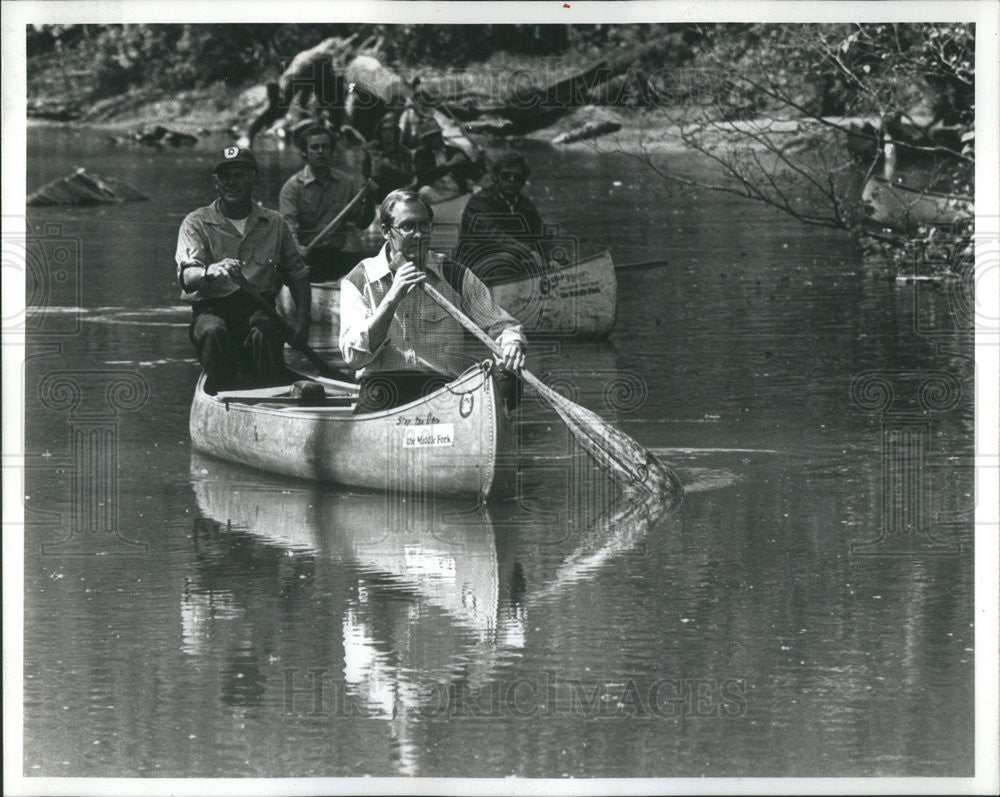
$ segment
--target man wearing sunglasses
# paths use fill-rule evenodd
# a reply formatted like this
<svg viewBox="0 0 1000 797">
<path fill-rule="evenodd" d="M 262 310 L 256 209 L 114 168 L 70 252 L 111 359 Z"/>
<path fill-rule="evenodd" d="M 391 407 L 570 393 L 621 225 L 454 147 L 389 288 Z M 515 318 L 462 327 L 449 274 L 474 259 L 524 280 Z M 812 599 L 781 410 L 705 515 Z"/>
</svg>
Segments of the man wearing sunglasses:
<svg viewBox="0 0 1000 797">
<path fill-rule="evenodd" d="M 524 157 L 517 152 L 506 152 L 493 163 L 492 184 L 469 199 L 461 219 L 459 242 L 456 257 L 488 284 L 509 276 L 536 274 L 546 269 L 544 253 L 546 249 L 542 218 L 533 203 L 521 192 L 530 174 L 530 169 Z"/>
<path fill-rule="evenodd" d="M 428 251 L 433 211 L 416 191 L 396 189 L 385 198 L 378 211 L 385 244 L 377 255 L 362 261 L 341 281 L 340 348 L 348 366 L 357 369 L 360 387 L 357 413 L 383 410 L 406 404 L 449 382 L 476 361 L 480 355 L 464 353 L 464 328 L 418 286 L 427 280 L 497 341 L 503 351 L 497 380 L 499 393 L 513 405 L 520 384 L 514 375 L 524 364 L 525 341 L 519 323 L 495 303 L 485 285 L 468 269 L 438 253 Z"/>
</svg>

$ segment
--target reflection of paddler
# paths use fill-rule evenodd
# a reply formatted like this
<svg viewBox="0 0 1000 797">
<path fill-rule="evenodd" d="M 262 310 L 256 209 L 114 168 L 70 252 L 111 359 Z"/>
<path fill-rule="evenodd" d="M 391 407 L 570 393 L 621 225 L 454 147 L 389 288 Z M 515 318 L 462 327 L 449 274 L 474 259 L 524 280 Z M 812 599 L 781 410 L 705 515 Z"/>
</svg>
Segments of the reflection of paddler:
<svg viewBox="0 0 1000 797">
<path fill-rule="evenodd" d="M 472 688 L 486 684 L 495 668 L 500 649 L 524 646 L 524 574 L 513 558 L 517 535 L 510 530 L 495 534 L 488 511 L 466 503 L 446 501 L 423 502 L 400 494 L 350 494 L 279 478 L 195 454 L 191 458 L 191 479 L 200 512 L 218 524 L 210 555 L 214 568 L 232 580 L 242 571 L 248 534 L 259 541 L 263 550 L 273 546 L 275 562 L 348 561 L 356 574 L 342 619 L 343 675 L 347 698 L 365 713 L 391 720 L 396 742 L 405 746 L 414 713 L 431 701 L 434 710 L 456 679 Z M 213 639 L 195 604 L 189 626 L 195 651 L 202 655 Z M 334 572 L 317 564 L 312 577 L 289 585 L 289 590 L 313 589 L 317 599 L 336 590 L 334 586 L 316 582 L 318 574 Z M 335 628 L 323 628 L 325 637 L 336 636 Z M 297 605 L 313 605 L 309 593 Z M 233 550 L 231 562 L 227 553 L 227 539 Z M 340 584 L 344 567 L 336 567 Z"/>
</svg>

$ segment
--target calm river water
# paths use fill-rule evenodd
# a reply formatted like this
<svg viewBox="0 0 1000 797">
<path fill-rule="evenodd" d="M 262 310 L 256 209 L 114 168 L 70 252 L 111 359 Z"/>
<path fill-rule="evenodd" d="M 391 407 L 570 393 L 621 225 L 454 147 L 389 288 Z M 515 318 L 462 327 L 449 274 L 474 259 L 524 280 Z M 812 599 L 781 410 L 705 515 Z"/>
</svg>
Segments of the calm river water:
<svg viewBox="0 0 1000 797">
<path fill-rule="evenodd" d="M 154 198 L 117 207 L 34 209 L 28 217 L 37 238 L 29 293 L 44 311 L 31 317 L 26 381 L 24 763 L 26 776 L 303 776 L 370 775 L 573 777 L 744 775 L 972 775 L 973 766 L 973 361 L 967 297 L 960 286 L 903 285 L 872 273 L 841 235 L 802 226 L 723 194 L 659 196 L 643 187 L 643 169 L 629 158 L 532 149 L 532 197 L 587 252 L 609 247 L 618 263 L 667 258 L 661 268 L 620 272 L 617 328 L 607 343 L 536 343 L 529 365 L 662 457 L 686 485 L 682 505 L 653 516 L 612 505 L 602 477 L 571 449 L 557 416 L 529 399 L 517 425 L 524 452 L 521 495 L 474 513 L 466 506 L 395 506 L 382 497 L 280 479 L 193 455 L 186 424 L 197 371 L 172 262 L 178 224 L 188 211 L 211 200 L 212 148 L 159 152 L 114 149 L 100 133 L 37 127 L 29 131 L 28 190 L 79 167 L 124 180 Z M 301 164 L 293 152 L 262 152 L 262 199 L 273 208 L 281 181 Z M 696 174 L 699 165 L 676 155 L 670 168 Z"/>
</svg>

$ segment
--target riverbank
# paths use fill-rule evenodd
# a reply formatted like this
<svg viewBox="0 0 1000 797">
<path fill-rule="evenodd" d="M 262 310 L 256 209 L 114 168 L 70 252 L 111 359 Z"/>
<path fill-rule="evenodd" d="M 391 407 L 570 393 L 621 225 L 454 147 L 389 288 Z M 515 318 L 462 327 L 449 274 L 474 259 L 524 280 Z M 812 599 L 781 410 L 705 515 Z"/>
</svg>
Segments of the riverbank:
<svg viewBox="0 0 1000 797">
<path fill-rule="evenodd" d="M 777 120 L 766 118 L 733 122 L 717 122 L 727 116 L 726 111 L 683 97 L 670 104 L 660 104 L 646 92 L 644 105 L 636 98 L 643 93 L 633 75 L 622 75 L 586 93 L 583 102 L 593 100 L 598 104 L 579 104 L 551 123 L 523 137 L 505 137 L 486 132 L 470 134 L 478 145 L 491 149 L 524 141 L 550 143 L 564 150 L 617 151 L 632 155 L 687 150 L 685 136 L 697 128 L 710 146 L 726 150 L 754 143 L 745 133 L 749 128 L 761 137 L 761 149 L 769 142 L 784 146 L 804 136 L 816 139 L 816 125 L 808 120 Z M 158 125 L 198 137 L 223 133 L 239 138 L 267 105 L 265 83 L 235 87 L 219 82 L 203 88 L 169 91 L 147 85 L 96 99 L 100 92 L 83 66 L 46 55 L 29 61 L 28 124 L 85 125 L 122 136 Z M 580 52 L 564 57 L 513 57 L 506 53 L 495 53 L 475 69 L 423 70 L 413 67 L 399 69 L 407 83 L 419 75 L 421 89 L 436 97 L 464 96 L 486 106 L 500 102 L 515 89 L 539 88 L 578 74 L 589 62 Z M 263 149 L 284 147 L 284 142 L 275 130 L 257 135 L 254 146 Z M 561 139 L 597 122 L 610 132 L 565 143 Z"/>
<path fill-rule="evenodd" d="M 614 106 L 585 105 L 571 110 L 552 124 L 523 137 L 504 137 L 486 133 L 472 135 L 476 143 L 489 149 L 503 146 L 506 140 L 516 144 L 525 140 L 550 144 L 564 150 L 618 152 L 633 155 L 654 152 L 679 152 L 689 148 L 683 139 L 697 129 L 719 147 L 745 146 L 750 139 L 744 134 L 749 130 L 765 134 L 771 143 L 793 145 L 804 137 L 812 139 L 818 134 L 817 123 L 807 119 L 776 120 L 768 118 L 734 121 L 710 121 L 704 108 L 662 107 L 641 108 Z M 71 119 L 60 118 L 68 107 L 65 98 L 50 97 L 43 103 L 29 101 L 28 125 L 73 128 L 82 125 L 120 135 L 159 125 L 184 133 L 200 136 L 228 133 L 235 138 L 244 133 L 253 119 L 266 105 L 266 90 L 262 84 L 235 91 L 221 84 L 207 88 L 168 93 L 149 89 L 135 90 L 97 102 Z M 565 143 L 553 143 L 559 137 L 595 122 L 606 122 L 618 129 L 598 136 Z M 283 139 L 274 132 L 263 131 L 256 139 L 255 146 L 261 150 L 284 147 Z M 873 120 L 857 118 L 836 118 L 829 121 L 842 125 Z"/>
</svg>

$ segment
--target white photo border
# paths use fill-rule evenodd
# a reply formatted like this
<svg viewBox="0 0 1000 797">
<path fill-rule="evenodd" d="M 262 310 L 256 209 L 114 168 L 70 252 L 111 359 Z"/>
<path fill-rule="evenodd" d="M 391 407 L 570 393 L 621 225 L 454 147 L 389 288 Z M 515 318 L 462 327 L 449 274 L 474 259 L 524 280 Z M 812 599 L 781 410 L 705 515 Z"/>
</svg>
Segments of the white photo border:
<svg viewBox="0 0 1000 797">
<path fill-rule="evenodd" d="M 998 329 L 976 334 L 976 468 L 994 476 L 980 480 L 975 519 L 975 774 L 972 778 L 689 778 L 667 779 L 464 779 L 392 778 L 242 779 L 24 778 L 23 773 L 22 707 L 23 685 L 23 456 L 24 447 L 23 340 L 3 340 L 3 592 L 4 792 L 11 795 L 120 794 L 382 794 L 633 794 L 712 793 L 717 794 L 996 793 L 1000 784 L 998 725 L 998 539 L 1000 455 Z M 24 232 L 26 125 L 25 26 L 29 24 L 98 23 L 352 22 L 458 24 L 474 22 L 560 24 L 753 21 L 781 23 L 898 21 L 971 22 L 976 23 L 976 193 L 977 235 L 1000 237 L 1000 171 L 998 167 L 1000 72 L 1000 3 L 990 0 L 947 2 L 782 2 L 778 1 L 728 2 L 522 2 L 336 2 L 309 0 L 275 3 L 247 0 L 179 0 L 169 3 L 140 0 L 121 2 L 2 0 L 3 91 L 2 98 L 3 234 Z M 983 319 L 999 318 L 1000 287 L 977 250 L 976 301 Z M 24 309 L 24 286 L 21 277 L 3 270 L 3 317 Z"/>
</svg>

